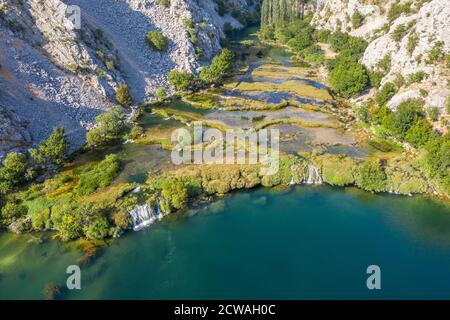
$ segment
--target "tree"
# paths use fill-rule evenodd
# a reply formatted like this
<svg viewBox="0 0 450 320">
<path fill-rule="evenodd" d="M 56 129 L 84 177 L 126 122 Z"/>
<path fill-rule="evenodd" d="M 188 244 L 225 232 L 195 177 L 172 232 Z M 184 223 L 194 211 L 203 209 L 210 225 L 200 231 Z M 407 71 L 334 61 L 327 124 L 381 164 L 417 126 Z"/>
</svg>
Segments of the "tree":
<svg viewBox="0 0 450 320">
<path fill-rule="evenodd" d="M 105 145 L 114 140 L 116 140 L 123 131 L 125 126 L 125 117 L 123 112 L 120 108 L 116 108 L 111 111 L 100 115 L 96 117 L 96 125 L 94 128 L 87 132 L 86 137 L 87 142 L 90 147 Z"/>
<path fill-rule="evenodd" d="M 69 145 L 65 137 L 65 132 L 64 128 L 54 128 L 53 133 L 49 138 L 40 145 L 39 151 L 44 157 L 57 164 L 62 164 L 68 154 Z"/>
<path fill-rule="evenodd" d="M 312 33 L 307 31 L 308 30 L 303 30 L 299 33 L 287 43 L 290 49 L 294 51 L 298 52 L 304 49 L 305 49 L 313 44 Z"/>
<path fill-rule="evenodd" d="M 182 91 L 186 91 L 192 88 L 194 79 L 194 75 L 191 73 L 185 72 L 181 72 L 175 69 L 169 73 L 168 78 L 169 83 L 174 86 L 177 90 Z"/>
<path fill-rule="evenodd" d="M 168 43 L 167 39 L 164 36 L 161 32 L 153 31 L 147 33 L 147 40 L 154 50 L 160 51 L 164 51 L 167 49 Z"/>
<path fill-rule="evenodd" d="M 116 93 L 116 99 L 119 104 L 124 107 L 128 107 L 132 105 L 133 103 L 133 99 L 130 94 L 128 86 L 126 84 L 122 84 L 118 86 Z"/>
<path fill-rule="evenodd" d="M 16 153 L 12 152 L 13 153 L 8 153 L 4 161 L 3 166 L 0 170 L 0 180 L 11 187 L 18 185 L 24 181 L 25 181 L 25 174 L 28 168 L 27 160 L 24 154 L 20 153 Z"/>
<path fill-rule="evenodd" d="M 231 69 L 233 65 L 234 55 L 232 51 L 226 48 L 225 47 L 218 56 L 214 57 L 210 66 L 202 68 L 200 74 L 200 78 L 207 84 L 215 83 L 220 84 Z"/>
<path fill-rule="evenodd" d="M 385 172 L 381 164 L 380 160 L 375 160 L 371 161 L 367 161 L 360 165 L 355 174 L 356 178 L 356 182 L 357 186 L 367 191 L 374 192 L 380 192 L 386 190 L 386 185 L 387 177 Z"/>
<path fill-rule="evenodd" d="M 367 71 L 364 66 L 355 61 L 351 58 L 347 56 L 344 56 L 337 59 L 336 64 L 332 70 L 330 74 L 330 81 L 334 90 L 342 96 L 347 98 L 351 96 L 355 96 L 363 91 L 369 84 L 369 77 Z"/>
</svg>

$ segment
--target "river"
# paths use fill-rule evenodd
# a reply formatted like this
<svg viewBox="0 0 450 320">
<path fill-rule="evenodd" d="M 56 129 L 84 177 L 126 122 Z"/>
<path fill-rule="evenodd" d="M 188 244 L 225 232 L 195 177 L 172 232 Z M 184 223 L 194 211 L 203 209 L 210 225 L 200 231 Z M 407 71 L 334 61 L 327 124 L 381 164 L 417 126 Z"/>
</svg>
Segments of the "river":
<svg viewBox="0 0 450 320">
<path fill-rule="evenodd" d="M 338 189 L 320 186 L 298 186 L 289 190 L 276 192 L 268 189 L 234 193 L 212 204 L 175 215 L 141 232 L 131 232 L 119 239 L 111 241 L 108 247 L 101 250 L 95 260 L 81 269 L 81 290 L 63 291 L 63 299 L 300 299 L 320 298 L 331 299 L 450 298 L 450 207 L 425 198 L 370 194 L 354 189 Z M 0 237 L 0 298 L 40 299 L 46 283 L 53 282 L 64 288 L 67 276 L 66 267 L 75 263 L 80 254 L 65 245 L 51 240 L 36 244 L 29 241 L 32 236 L 16 236 L 3 233 Z M 369 291 L 366 286 L 366 270 L 369 265 L 378 265 L 381 269 L 381 290 Z"/>
</svg>

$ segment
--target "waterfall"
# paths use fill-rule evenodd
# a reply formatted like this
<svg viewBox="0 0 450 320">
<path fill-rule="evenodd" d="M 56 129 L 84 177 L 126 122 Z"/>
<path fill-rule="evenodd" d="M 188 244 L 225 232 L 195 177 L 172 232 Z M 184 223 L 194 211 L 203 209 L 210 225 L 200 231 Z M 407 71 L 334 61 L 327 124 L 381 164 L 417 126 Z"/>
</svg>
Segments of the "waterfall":
<svg viewBox="0 0 450 320">
<path fill-rule="evenodd" d="M 322 184 L 323 182 L 322 176 L 321 178 L 318 168 L 311 164 L 309 164 L 308 167 L 308 177 L 306 181 L 306 184 Z"/>
<path fill-rule="evenodd" d="M 292 177 L 290 183 L 290 185 L 295 185 L 294 177 Z"/>
<path fill-rule="evenodd" d="M 158 220 L 161 220 L 162 218 L 159 207 L 159 202 L 155 208 L 154 208 L 147 204 L 139 206 L 139 205 L 129 212 L 133 223 L 133 230 L 138 231 L 149 226 Z"/>
<path fill-rule="evenodd" d="M 391 181 L 390 186 L 389 193 L 391 194 L 395 193 L 393 191 L 393 185 Z"/>
</svg>

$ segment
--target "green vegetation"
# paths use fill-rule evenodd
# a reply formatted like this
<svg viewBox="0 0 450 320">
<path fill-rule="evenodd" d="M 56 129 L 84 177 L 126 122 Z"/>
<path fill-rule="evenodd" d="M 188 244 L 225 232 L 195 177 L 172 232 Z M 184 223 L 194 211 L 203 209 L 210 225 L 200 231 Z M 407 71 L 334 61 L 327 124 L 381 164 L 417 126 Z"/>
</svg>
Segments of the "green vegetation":
<svg viewBox="0 0 450 320">
<path fill-rule="evenodd" d="M 74 192 L 79 195 L 86 195 L 90 194 L 94 192 L 99 188 L 103 188 L 109 186 L 110 184 L 119 173 L 120 163 L 118 157 L 115 155 L 108 155 L 105 159 L 96 165 L 86 170 L 81 174 L 80 179 L 74 189 Z"/>
<path fill-rule="evenodd" d="M 163 7 L 168 8 L 170 7 L 170 0 L 159 0 L 159 2 Z"/>
<path fill-rule="evenodd" d="M 125 117 L 123 112 L 120 108 L 116 108 L 111 111 L 100 115 L 96 117 L 96 124 L 94 128 L 87 132 L 86 137 L 87 142 L 88 146 L 92 147 L 103 146 L 108 144 L 120 138 L 120 136 L 123 131 L 125 127 Z"/>
<path fill-rule="evenodd" d="M 130 94 L 128 86 L 126 84 L 122 84 L 118 86 L 116 93 L 116 99 L 119 104 L 124 107 L 128 107 L 132 105 L 133 103 L 133 99 Z"/>
<path fill-rule="evenodd" d="M 3 163 L 3 167 L 0 168 L 0 194 L 5 194 L 14 187 L 19 185 L 25 181 L 26 181 L 25 175 L 28 168 L 27 160 L 25 155 L 20 153 L 16 153 L 12 152 L 7 154 L 6 158 Z"/>
<path fill-rule="evenodd" d="M 334 90 L 342 96 L 347 97 L 355 96 L 360 93 L 368 86 L 369 82 L 369 77 L 365 68 L 365 67 L 358 63 L 355 63 L 354 60 L 347 56 L 342 56 L 337 59 L 337 61 L 330 74 L 330 82 Z"/>
<path fill-rule="evenodd" d="M 1 208 L 0 221 L 0 226 L 7 226 L 9 225 L 15 220 L 26 215 L 27 213 L 27 209 L 25 206 L 18 204 L 14 202 L 8 202 Z"/>
<path fill-rule="evenodd" d="M 377 94 L 376 99 L 376 101 L 379 106 L 383 106 L 384 105 L 396 94 L 398 90 L 396 85 L 391 82 L 389 82 L 384 84 L 384 85 L 381 89 Z"/>
<path fill-rule="evenodd" d="M 146 37 L 148 42 L 154 50 L 160 51 L 164 51 L 167 49 L 168 43 L 168 42 L 165 36 L 160 32 L 155 31 L 151 31 L 149 32 L 148 32 Z"/>
<path fill-rule="evenodd" d="M 387 177 L 383 167 L 381 161 L 377 160 L 367 161 L 362 164 L 355 169 L 355 181 L 357 186 L 364 190 L 372 192 L 381 192 L 386 190 L 387 181 Z"/>
<path fill-rule="evenodd" d="M 164 100 L 167 96 L 167 91 L 164 87 L 160 87 L 160 89 L 159 87 L 155 93 L 155 97 L 156 96 L 158 100 Z"/>
<path fill-rule="evenodd" d="M 428 75 L 424 72 L 422 71 L 417 72 L 412 74 L 409 74 L 406 81 L 406 85 L 410 85 L 414 83 L 419 83 L 423 81 Z"/>
<path fill-rule="evenodd" d="M 429 53 L 428 55 L 428 59 L 427 63 L 431 64 L 432 63 L 443 60 L 444 58 L 445 57 L 443 48 L 444 44 L 442 41 L 437 41 L 439 42 L 436 42 L 433 48 Z"/>
<path fill-rule="evenodd" d="M 357 10 L 355 10 L 353 14 L 351 20 L 352 18 L 352 25 L 355 29 L 360 27 L 361 26 L 362 26 L 364 20 L 364 16 Z"/>
<path fill-rule="evenodd" d="M 53 134 L 45 141 L 41 144 L 39 150 L 41 155 L 49 161 L 59 165 L 61 165 L 68 156 L 68 151 L 69 145 L 65 137 L 65 130 L 62 128 L 54 128 Z"/>
<path fill-rule="evenodd" d="M 214 57 L 210 66 L 202 68 L 200 75 L 200 79 L 204 81 L 205 84 L 218 84 L 222 83 L 225 77 L 230 71 L 233 65 L 234 55 L 229 49 L 225 48 L 218 56 Z"/>
<path fill-rule="evenodd" d="M 419 37 L 417 33 L 416 32 L 412 32 L 414 33 L 411 33 L 409 37 L 408 36 L 407 51 L 411 56 L 417 46 L 419 42 Z"/>
<path fill-rule="evenodd" d="M 399 17 L 404 13 L 404 14 L 408 14 L 411 13 L 412 9 L 411 8 L 411 2 L 401 3 L 399 2 L 401 1 L 397 1 L 397 2 L 393 4 L 389 10 L 388 14 L 388 18 L 391 22 Z"/>
</svg>

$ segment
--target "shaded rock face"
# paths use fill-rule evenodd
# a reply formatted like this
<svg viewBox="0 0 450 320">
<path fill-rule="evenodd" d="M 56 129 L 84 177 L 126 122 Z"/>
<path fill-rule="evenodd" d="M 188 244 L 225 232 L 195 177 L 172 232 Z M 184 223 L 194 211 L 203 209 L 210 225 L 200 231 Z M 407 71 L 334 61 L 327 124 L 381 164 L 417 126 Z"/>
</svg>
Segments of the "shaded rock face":
<svg viewBox="0 0 450 320">
<path fill-rule="evenodd" d="M 35 145 L 46 139 L 56 126 L 65 128 L 73 149 L 77 149 L 84 143 L 85 129 L 98 115 L 115 105 L 115 92 L 119 84 L 127 83 L 136 104 L 151 101 L 158 87 L 168 87 L 167 75 L 173 69 L 197 72 L 201 66 L 206 65 L 221 49 L 220 40 L 224 35 L 224 23 L 228 22 L 235 28 L 243 26 L 228 14 L 223 17 L 218 15 L 216 2 L 207 0 L 170 0 L 170 6 L 166 8 L 157 0 L 45 0 L 30 0 L 21 2 L 13 0 L 0 0 L 0 111 L 13 112 L 23 120 L 29 133 L 24 141 Z M 145 39 L 148 31 L 160 31 L 168 40 L 168 50 L 160 53 L 152 49 Z M 72 5 L 80 6 L 81 12 L 81 28 L 72 28 L 67 13 L 67 8 Z M 23 127 L 9 124 L 2 129 L 2 145 L 6 145 L 9 136 L 21 135 Z M 226 4 L 243 13 L 255 10 L 244 0 L 226 0 Z M 192 21 L 194 31 L 188 32 L 187 21 Z M 0 148 L 0 156 L 5 152 L 6 148 Z M 192 39 L 193 32 L 197 40 Z M 13 128 L 19 129 L 13 134 Z"/>
<path fill-rule="evenodd" d="M 318 28 L 347 31 L 352 35 L 362 37 L 368 41 L 369 45 L 361 62 L 371 71 L 377 70 L 377 63 L 388 55 L 391 60 L 391 68 L 382 80 L 382 84 L 394 80 L 399 73 L 406 79 L 412 74 L 422 71 L 426 74 L 426 78 L 419 83 L 405 84 L 387 105 L 394 109 L 407 97 L 417 97 L 420 89 L 426 90 L 428 94 L 424 99 L 426 108 L 438 107 L 441 115 L 446 115 L 446 100 L 450 93 L 448 85 L 450 74 L 448 67 L 441 61 L 429 61 L 429 53 L 441 42 L 443 52 L 450 54 L 450 6 L 448 0 L 431 0 L 427 2 L 419 1 L 408 1 L 412 4 L 409 11 L 400 14 L 389 19 L 389 10 L 396 1 L 392 0 L 382 1 L 348 0 L 324 0 L 322 6 L 314 15 L 313 22 Z M 364 17 L 361 25 L 354 26 L 352 22 L 352 16 L 357 11 Z M 409 2 L 401 0 L 400 5 Z M 400 28 L 404 28 L 404 32 L 398 32 Z M 411 39 L 416 38 L 414 43 Z"/>
</svg>

